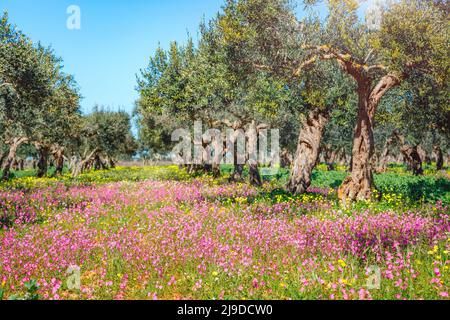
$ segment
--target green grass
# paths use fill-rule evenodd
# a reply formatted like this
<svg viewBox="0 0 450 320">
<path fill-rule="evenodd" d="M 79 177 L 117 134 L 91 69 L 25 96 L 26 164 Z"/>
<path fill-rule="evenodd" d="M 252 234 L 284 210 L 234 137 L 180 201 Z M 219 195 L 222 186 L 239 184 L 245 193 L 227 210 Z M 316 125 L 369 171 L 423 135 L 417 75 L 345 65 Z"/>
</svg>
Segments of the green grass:
<svg viewBox="0 0 450 320">
<path fill-rule="evenodd" d="M 390 169 L 387 173 L 375 174 L 374 178 L 377 190 L 382 194 L 392 194 L 399 195 L 411 202 L 418 202 L 435 203 L 440 200 L 445 204 L 450 204 L 450 179 L 434 174 L 428 174 L 421 176 L 414 176 L 406 171 L 405 166 L 395 165 L 390 165 Z M 63 182 L 68 185 L 78 184 L 82 185 L 87 184 L 123 181 L 162 180 L 188 180 L 194 177 L 181 170 L 176 166 L 163 166 L 159 167 L 119 167 L 113 170 L 89 171 L 75 178 L 71 177 L 66 168 L 63 176 L 54 179 Z M 323 166 L 319 166 L 312 174 L 312 187 L 337 189 L 349 173 L 342 171 L 326 171 Z M 33 178 L 36 174 L 36 170 L 27 170 L 23 171 L 13 171 L 11 181 L 0 184 L 2 188 L 26 189 L 35 182 Z M 284 187 L 289 178 L 289 170 L 280 168 L 275 175 L 263 175 L 262 178 L 280 189 Z M 229 165 L 224 165 L 220 168 L 225 181 L 234 168 Z M 50 168 L 47 176 L 52 177 L 54 173 L 54 168 Z M 243 178 L 248 178 L 248 169 L 244 168 Z M 46 183 L 43 178 L 41 183 Z"/>
</svg>

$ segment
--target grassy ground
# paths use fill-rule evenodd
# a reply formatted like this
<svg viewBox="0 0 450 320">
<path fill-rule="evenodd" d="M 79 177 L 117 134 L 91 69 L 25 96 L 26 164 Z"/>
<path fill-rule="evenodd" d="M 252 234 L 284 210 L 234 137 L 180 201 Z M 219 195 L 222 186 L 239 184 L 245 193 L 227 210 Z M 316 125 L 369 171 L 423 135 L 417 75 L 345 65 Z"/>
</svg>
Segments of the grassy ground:
<svg viewBox="0 0 450 320">
<path fill-rule="evenodd" d="M 81 299 L 448 299 L 450 280 L 450 227 L 448 203 L 450 189 L 447 179 L 431 172 L 424 177 L 414 177 L 397 168 L 376 178 L 377 187 L 384 191 L 380 202 L 369 201 L 342 208 L 336 198 L 334 189 L 345 176 L 345 171 L 328 172 L 319 167 L 313 178 L 313 186 L 308 194 L 295 196 L 285 193 L 281 188 L 288 173 L 283 171 L 277 176 L 268 178 L 262 188 L 254 188 L 244 184 L 228 184 L 225 177 L 217 181 L 207 176 L 193 177 L 173 166 L 160 167 L 127 168 L 87 173 L 75 179 L 68 176 L 38 179 L 26 174 L 0 186 L 0 225 L 0 298 Z"/>
</svg>

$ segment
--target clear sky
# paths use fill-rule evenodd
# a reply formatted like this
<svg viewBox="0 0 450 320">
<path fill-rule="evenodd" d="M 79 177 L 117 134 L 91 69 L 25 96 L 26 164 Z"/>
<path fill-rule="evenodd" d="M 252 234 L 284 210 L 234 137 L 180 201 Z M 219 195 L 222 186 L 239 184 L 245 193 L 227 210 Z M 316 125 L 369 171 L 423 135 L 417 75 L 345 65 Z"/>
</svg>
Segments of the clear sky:
<svg viewBox="0 0 450 320">
<path fill-rule="evenodd" d="M 163 48 L 168 48 L 169 41 L 176 40 L 184 43 L 190 33 L 196 39 L 198 26 L 203 17 L 210 20 L 220 9 L 224 0 L 74 0 L 0 0 L 0 8 L 8 10 L 11 22 L 15 23 L 20 29 L 34 41 L 40 41 L 45 45 L 51 45 L 57 54 L 63 58 L 66 73 L 74 74 L 83 94 L 82 110 L 88 114 L 96 103 L 111 107 L 112 110 L 122 109 L 131 112 L 137 96 L 135 89 L 136 81 L 135 74 L 148 64 L 148 58 L 153 54 L 159 42 Z M 78 5 L 81 11 L 81 30 L 68 30 L 67 23 L 69 16 L 66 9 L 71 5 Z"/>
<path fill-rule="evenodd" d="M 8 10 L 12 22 L 35 42 L 40 41 L 45 46 L 51 45 L 57 54 L 63 58 L 66 72 L 74 75 L 84 98 L 81 103 L 83 112 L 89 113 L 95 104 L 106 106 L 114 110 L 120 109 L 131 112 L 137 96 L 135 89 L 137 72 L 148 64 L 148 60 L 160 43 L 163 48 L 168 48 L 169 42 L 175 40 L 183 44 L 187 39 L 189 34 L 196 40 L 198 27 L 203 18 L 208 20 L 216 15 L 225 1 L 221 0 L 21 0 L 0 0 L 1 8 Z M 70 16 L 66 11 L 70 5 L 77 5 L 81 12 L 81 30 L 71 30 L 67 28 L 67 21 Z M 300 16 L 302 8 L 297 8 Z"/>
</svg>

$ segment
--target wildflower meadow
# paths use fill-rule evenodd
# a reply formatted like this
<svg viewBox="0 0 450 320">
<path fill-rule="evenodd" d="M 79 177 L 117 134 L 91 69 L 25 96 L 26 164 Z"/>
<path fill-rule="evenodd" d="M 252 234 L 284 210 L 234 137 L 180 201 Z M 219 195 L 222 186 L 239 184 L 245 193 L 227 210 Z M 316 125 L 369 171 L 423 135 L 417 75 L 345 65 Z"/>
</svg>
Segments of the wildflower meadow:
<svg viewBox="0 0 450 320">
<path fill-rule="evenodd" d="M 311 187 L 308 193 L 296 197 L 277 189 L 277 181 L 266 181 L 260 189 L 246 184 L 213 180 L 209 176 L 193 177 L 174 167 L 125 168 L 88 173 L 75 180 L 67 178 L 53 179 L 19 178 L 2 186 L 0 193 L 1 223 L 0 240 L 0 264 L 1 298 L 19 299 L 30 296 L 30 290 L 43 299 L 328 299 L 448 299 L 450 284 L 450 225 L 448 203 L 441 202 L 407 205 L 407 199 L 395 193 L 385 194 L 380 202 L 360 204 L 347 208 L 340 206 L 333 189 L 328 187 Z"/>
</svg>

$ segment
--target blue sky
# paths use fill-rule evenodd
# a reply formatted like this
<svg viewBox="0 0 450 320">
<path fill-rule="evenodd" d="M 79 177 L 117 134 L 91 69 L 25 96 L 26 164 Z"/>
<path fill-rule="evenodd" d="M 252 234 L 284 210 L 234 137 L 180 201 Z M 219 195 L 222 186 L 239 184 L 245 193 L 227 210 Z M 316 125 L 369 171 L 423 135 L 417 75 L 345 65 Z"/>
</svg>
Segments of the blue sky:
<svg viewBox="0 0 450 320">
<path fill-rule="evenodd" d="M 88 114 L 96 103 L 111 107 L 112 110 L 122 109 L 131 112 L 137 95 L 135 88 L 135 74 L 148 63 L 148 59 L 160 43 L 162 47 L 167 48 L 170 41 L 175 40 L 183 42 L 188 38 L 188 32 L 196 39 L 198 26 L 204 16 L 207 19 L 212 18 L 220 10 L 223 0 L 70 0 L 0 0 L 2 11 L 7 8 L 11 22 L 17 24 L 19 28 L 34 41 L 40 41 L 45 45 L 51 45 L 57 54 L 64 59 L 65 71 L 74 75 L 80 87 L 83 97 L 82 110 Z M 78 5 L 81 11 L 81 30 L 70 30 L 65 26 L 69 15 L 66 9 L 71 5 Z"/>
<path fill-rule="evenodd" d="M 225 1 L 223 0 L 78 0 L 0 0 L 1 8 L 9 11 L 11 21 L 34 41 L 40 41 L 45 45 L 51 45 L 57 54 L 63 58 L 66 72 L 74 75 L 79 85 L 84 98 L 81 103 L 83 112 L 89 113 L 95 104 L 103 105 L 115 110 L 120 109 L 131 112 L 137 96 L 135 89 L 136 81 L 135 74 L 147 65 L 149 57 L 153 54 L 159 43 L 164 48 L 168 48 L 169 42 L 175 40 L 182 43 L 186 41 L 190 33 L 196 40 L 198 27 L 203 17 L 207 20 L 215 16 Z M 66 25 L 69 15 L 66 9 L 71 5 L 77 5 L 81 11 L 81 30 L 69 30 Z"/>
</svg>

